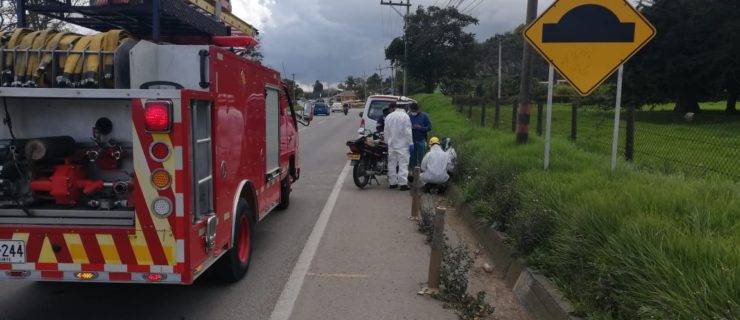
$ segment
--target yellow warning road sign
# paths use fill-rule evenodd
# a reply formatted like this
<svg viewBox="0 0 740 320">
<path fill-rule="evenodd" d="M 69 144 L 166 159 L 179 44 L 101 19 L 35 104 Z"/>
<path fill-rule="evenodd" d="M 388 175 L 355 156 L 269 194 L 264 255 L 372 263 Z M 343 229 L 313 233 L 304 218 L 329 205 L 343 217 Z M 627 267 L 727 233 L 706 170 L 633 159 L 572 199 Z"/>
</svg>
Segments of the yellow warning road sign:
<svg viewBox="0 0 740 320">
<path fill-rule="evenodd" d="M 582 95 L 588 95 L 593 91 L 655 36 L 656 30 L 640 13 L 625 0 L 557 0 L 525 30 L 524 35 L 531 45 L 543 55 L 571 84 Z"/>
</svg>

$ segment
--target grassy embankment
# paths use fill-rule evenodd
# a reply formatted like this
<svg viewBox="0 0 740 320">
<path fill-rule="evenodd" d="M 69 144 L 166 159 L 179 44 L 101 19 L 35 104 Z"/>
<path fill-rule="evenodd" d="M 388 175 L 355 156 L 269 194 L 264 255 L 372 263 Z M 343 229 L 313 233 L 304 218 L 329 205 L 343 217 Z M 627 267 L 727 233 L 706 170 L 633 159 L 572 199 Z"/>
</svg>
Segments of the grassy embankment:
<svg viewBox="0 0 740 320">
<path fill-rule="evenodd" d="M 691 122 L 686 121 L 683 117 L 672 112 L 672 105 L 647 106 L 636 114 L 635 152 L 634 159 L 635 163 L 641 166 L 666 173 L 682 172 L 694 176 L 716 175 L 734 178 L 740 181 L 740 167 L 735 163 L 740 156 L 740 116 L 728 116 L 724 114 L 725 102 L 709 102 L 700 104 L 704 113 L 696 115 Z M 606 155 L 611 155 L 614 114 L 612 110 L 606 110 L 593 106 L 580 107 L 577 116 L 577 137 L 575 144 L 580 148 L 590 152 Z M 571 134 L 571 106 L 567 104 L 554 104 L 552 137 L 569 138 Z M 510 130 L 512 117 L 512 105 L 506 104 L 501 107 L 501 130 Z M 624 153 L 626 116 L 623 112 L 621 119 L 619 150 L 620 156 Z M 493 127 L 494 105 L 487 106 L 486 126 Z M 480 124 L 480 107 L 473 107 L 471 120 L 472 124 Z M 534 105 L 532 113 L 532 134 L 535 135 L 537 109 Z M 461 114 L 468 117 L 468 110 L 466 106 Z"/>
<path fill-rule="evenodd" d="M 527 145 L 517 146 L 511 133 L 476 127 L 456 111 L 447 97 L 437 94 L 416 96 L 433 121 L 435 135 L 452 137 L 461 158 L 459 180 L 467 198 L 482 221 L 508 233 L 513 245 L 528 257 L 530 263 L 550 277 L 575 304 L 580 313 L 599 319 L 740 319 L 740 188 L 740 184 L 729 180 L 650 172 L 629 164 L 621 164 L 615 173 L 611 173 L 607 156 L 580 149 L 560 135 L 554 137 L 551 169 L 547 172 L 542 171 L 543 141 L 536 137 Z"/>
</svg>

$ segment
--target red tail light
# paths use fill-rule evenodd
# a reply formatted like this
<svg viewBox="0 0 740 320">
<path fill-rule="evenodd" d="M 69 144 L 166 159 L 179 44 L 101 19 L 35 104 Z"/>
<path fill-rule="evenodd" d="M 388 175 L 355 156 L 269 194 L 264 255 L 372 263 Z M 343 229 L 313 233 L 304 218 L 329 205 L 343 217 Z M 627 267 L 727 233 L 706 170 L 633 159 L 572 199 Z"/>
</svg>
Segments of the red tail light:
<svg viewBox="0 0 740 320">
<path fill-rule="evenodd" d="M 365 122 L 364 118 L 362 119 L 361 120 L 360 128 L 365 129 Z"/>
<path fill-rule="evenodd" d="M 165 133 L 171 131 L 172 113 L 172 103 L 168 101 L 150 101 L 145 103 L 145 117 L 146 131 L 151 132 L 156 132 Z"/>
<path fill-rule="evenodd" d="M 166 279 L 166 274 L 154 273 L 148 273 L 150 274 L 145 274 L 144 277 L 146 280 L 154 282 L 158 281 L 162 281 Z"/>
</svg>

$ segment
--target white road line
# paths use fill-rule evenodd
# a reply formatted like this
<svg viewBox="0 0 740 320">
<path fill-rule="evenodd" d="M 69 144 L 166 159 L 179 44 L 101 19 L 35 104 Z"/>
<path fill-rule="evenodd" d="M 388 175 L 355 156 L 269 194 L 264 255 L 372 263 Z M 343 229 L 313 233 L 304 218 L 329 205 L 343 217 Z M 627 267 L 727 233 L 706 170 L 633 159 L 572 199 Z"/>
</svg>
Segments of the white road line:
<svg viewBox="0 0 740 320">
<path fill-rule="evenodd" d="M 292 313 L 295 304 L 312 261 L 318 248 L 319 243 L 334 209 L 336 203 L 343 183 L 351 168 L 348 162 L 340 174 L 325 205 L 322 210 L 307 241 L 275 306 L 269 319 L 272 320 L 288 320 Z"/>
</svg>

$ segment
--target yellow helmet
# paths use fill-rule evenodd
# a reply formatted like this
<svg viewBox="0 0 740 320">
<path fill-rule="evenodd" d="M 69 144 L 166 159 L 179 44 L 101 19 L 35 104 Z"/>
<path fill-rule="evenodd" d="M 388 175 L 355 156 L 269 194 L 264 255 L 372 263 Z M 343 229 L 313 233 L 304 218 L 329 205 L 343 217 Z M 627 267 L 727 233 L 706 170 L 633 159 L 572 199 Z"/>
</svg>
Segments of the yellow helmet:
<svg viewBox="0 0 740 320">
<path fill-rule="evenodd" d="M 440 143 L 440 142 L 439 138 L 435 137 L 432 137 L 429 142 L 431 146 L 432 145 L 436 145 L 435 144 L 439 145 Z"/>
</svg>

